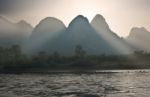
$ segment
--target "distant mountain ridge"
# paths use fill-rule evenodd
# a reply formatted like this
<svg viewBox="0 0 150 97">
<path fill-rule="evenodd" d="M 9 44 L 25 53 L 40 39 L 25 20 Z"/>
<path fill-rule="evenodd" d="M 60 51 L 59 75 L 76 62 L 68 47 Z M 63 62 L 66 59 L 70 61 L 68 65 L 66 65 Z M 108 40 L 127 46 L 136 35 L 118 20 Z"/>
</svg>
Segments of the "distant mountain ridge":
<svg viewBox="0 0 150 97">
<path fill-rule="evenodd" d="M 63 55 L 73 55 L 75 49 L 77 45 L 79 45 L 85 50 L 87 54 L 91 55 L 108 54 L 128 54 L 132 53 L 136 50 L 141 50 L 150 51 L 150 47 L 148 44 L 150 41 L 150 35 L 148 31 L 144 28 L 134 28 L 132 29 L 130 34 L 127 38 L 123 39 L 121 38 L 110 29 L 108 24 L 103 16 L 98 14 L 93 19 L 90 24 L 87 18 L 81 15 L 78 16 L 73 19 L 70 23 L 68 27 L 66 27 L 64 23 L 60 20 L 56 18 L 52 17 L 48 17 L 42 20 L 38 23 L 34 29 L 30 24 L 23 20 L 22 20 L 17 23 L 13 23 L 3 17 L 0 17 L 0 46 L 9 46 L 15 44 L 21 45 L 26 53 L 33 54 L 40 52 L 46 52 L 51 54 L 55 52 L 57 52 Z"/>
<path fill-rule="evenodd" d="M 101 45 L 103 40 L 99 37 L 98 33 L 96 32 L 95 31 L 91 26 L 87 18 L 81 15 L 80 15 L 76 17 L 75 17 L 69 25 L 68 28 L 65 29 L 67 30 L 62 33 L 56 38 L 55 38 L 51 44 L 52 47 L 50 48 L 56 48 L 50 51 L 52 51 L 56 50 L 57 51 L 64 54 L 65 56 L 65 54 L 69 55 L 74 53 L 74 50 L 77 45 L 81 45 L 83 49 L 88 53 L 86 54 L 102 54 L 104 52 L 107 54 L 106 50 L 110 48 L 110 46 L 106 44 L 104 48 Z M 105 44 L 104 42 L 103 45 Z M 109 50 L 108 51 L 109 53 Z"/>
<path fill-rule="evenodd" d="M 31 33 L 32 33 L 33 27 L 28 23 L 24 21 L 23 20 L 17 23 L 14 23 L 1 16 L 0 17 L 0 45 L 3 46 L 9 46 L 15 44 L 21 45 L 24 41 L 26 41 L 27 38 L 29 38 Z"/>
<path fill-rule="evenodd" d="M 31 52 L 29 53 L 36 53 L 41 51 L 45 51 L 49 53 L 58 52 L 61 54 L 66 55 L 72 55 L 74 52 L 74 50 L 77 45 L 81 45 L 84 50 L 85 50 L 87 54 L 93 54 L 91 55 L 100 54 L 124 54 L 131 53 L 132 49 L 129 45 L 126 44 L 124 40 L 123 40 L 110 30 L 108 25 L 105 20 L 101 15 L 96 15 L 91 24 L 89 22 L 87 18 L 81 15 L 75 17 L 70 23 L 68 27 L 65 27 L 63 23 L 59 20 L 55 18 L 51 17 L 46 18 L 41 21 L 34 29 L 29 42 L 28 42 L 31 46 L 27 49 Z M 99 29 L 100 27 L 100 30 L 97 30 L 97 28 Z"/>
<path fill-rule="evenodd" d="M 50 44 L 49 42 L 55 37 L 66 29 L 66 27 L 63 22 L 56 18 L 52 17 L 48 17 L 44 19 L 40 21 L 40 22 L 34 29 L 27 43 L 26 45 L 25 43 L 26 48 L 24 49 L 28 51 L 25 52 L 31 52 L 31 53 L 43 51 L 47 52 L 51 47 L 50 48 Z"/>
<path fill-rule="evenodd" d="M 92 27 L 97 31 L 95 32 L 98 32 L 101 37 L 106 41 L 107 41 L 108 44 L 112 46 L 112 48 L 113 48 L 117 51 L 118 51 L 119 54 L 127 54 L 133 52 L 133 48 L 125 41 L 112 31 L 111 30 L 109 27 L 109 26 L 106 21 L 104 17 L 103 16 L 98 14 L 98 15 L 95 16 L 91 23 Z"/>
<path fill-rule="evenodd" d="M 126 41 L 137 48 L 137 50 L 142 50 L 148 52 L 150 52 L 150 44 L 149 46 L 150 40 L 150 32 L 143 27 L 138 28 L 140 27 L 135 27 L 133 28 L 132 28 L 129 35 L 126 39 Z"/>
</svg>

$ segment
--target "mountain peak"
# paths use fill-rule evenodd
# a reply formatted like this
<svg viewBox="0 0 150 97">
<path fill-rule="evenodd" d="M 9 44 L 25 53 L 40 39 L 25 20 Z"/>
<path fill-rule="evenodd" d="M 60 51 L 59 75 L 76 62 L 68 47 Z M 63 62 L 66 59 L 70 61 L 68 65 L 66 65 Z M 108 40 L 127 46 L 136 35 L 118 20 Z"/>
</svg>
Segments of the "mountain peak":
<svg viewBox="0 0 150 97">
<path fill-rule="evenodd" d="M 26 20 L 21 20 L 16 24 L 30 24 L 25 21 Z"/>
<path fill-rule="evenodd" d="M 40 21 L 38 25 L 37 25 L 33 31 L 32 36 L 31 34 L 31 39 L 32 37 L 36 37 L 40 38 L 40 37 L 44 39 L 44 37 L 51 38 L 49 37 L 54 36 L 51 34 L 56 34 L 57 32 L 61 32 L 65 30 L 66 28 L 65 24 L 60 20 L 56 18 L 52 17 L 48 17 Z"/>
<path fill-rule="evenodd" d="M 85 25 L 89 24 L 89 22 L 87 18 L 82 15 L 77 15 L 79 16 L 75 17 L 69 25 L 69 26 L 76 25 Z"/>
<path fill-rule="evenodd" d="M 30 24 L 24 20 L 21 20 L 16 24 L 21 27 L 25 27 L 26 28 L 27 27 L 31 29 L 32 29 L 34 28 L 30 25 L 32 24 Z"/>
<path fill-rule="evenodd" d="M 55 20 L 60 21 L 60 20 L 54 17 L 47 17 L 42 20 L 43 21 L 54 21 Z"/>
<path fill-rule="evenodd" d="M 33 32 L 37 32 L 37 31 L 42 33 L 47 32 L 51 32 L 49 31 L 56 32 L 51 30 L 60 30 L 61 28 L 61 30 L 66 28 L 65 24 L 60 20 L 56 18 L 52 17 L 48 17 L 40 21 L 40 23 L 36 26 L 34 30 L 36 30 Z"/>
<path fill-rule="evenodd" d="M 133 27 L 131 30 L 131 32 L 144 32 L 142 31 L 147 32 L 149 31 L 144 27 Z"/>
<path fill-rule="evenodd" d="M 105 19 L 102 15 L 98 14 L 93 18 L 93 19 L 91 23 L 94 22 L 96 22 L 98 20 L 102 22 L 105 22 L 106 23 Z"/>
<path fill-rule="evenodd" d="M 4 17 L 5 16 L 0 16 L 0 19 L 3 20 L 4 20 L 8 21 L 9 20 Z"/>
<path fill-rule="evenodd" d="M 88 19 L 82 15 L 79 15 L 75 17 L 72 21 L 73 22 L 78 21 L 76 22 L 83 21 L 88 22 Z"/>
<path fill-rule="evenodd" d="M 146 35 L 149 34 L 150 34 L 150 33 L 147 32 L 150 32 L 144 27 L 133 27 L 130 32 L 129 36 L 128 37 L 142 36 L 144 35 L 148 36 Z"/>
<path fill-rule="evenodd" d="M 132 45 L 136 47 L 136 48 L 141 50 L 148 51 L 149 53 L 150 49 L 149 43 L 150 39 L 150 33 L 146 28 L 142 27 L 133 27 L 130 32 L 129 36 L 126 38 L 127 42 L 128 42 Z"/>
<path fill-rule="evenodd" d="M 93 18 L 93 20 L 91 22 L 92 27 L 98 32 L 102 33 L 107 32 L 111 32 L 111 31 L 108 24 L 107 23 L 105 19 L 102 15 L 98 14 Z"/>
<path fill-rule="evenodd" d="M 46 17 L 46 18 L 40 21 L 39 25 L 42 24 L 40 25 L 45 24 L 49 24 L 47 25 L 54 23 L 53 25 L 57 24 L 64 25 L 65 27 L 64 23 L 60 20 L 56 18 L 52 17 Z"/>
<path fill-rule="evenodd" d="M 7 19 L 2 16 L 0 16 L 0 19 L 5 20 Z"/>
<path fill-rule="evenodd" d="M 76 16 L 74 20 L 79 19 L 88 19 L 82 15 L 77 15 L 79 16 Z"/>
<path fill-rule="evenodd" d="M 10 20 L 4 17 L 5 16 L 0 16 L 0 22 L 3 24 L 7 23 L 10 24 L 15 24 L 13 22 L 9 21 Z"/>
<path fill-rule="evenodd" d="M 93 18 L 93 20 L 96 19 L 101 19 L 105 20 L 105 19 L 102 15 L 98 14 Z"/>
</svg>

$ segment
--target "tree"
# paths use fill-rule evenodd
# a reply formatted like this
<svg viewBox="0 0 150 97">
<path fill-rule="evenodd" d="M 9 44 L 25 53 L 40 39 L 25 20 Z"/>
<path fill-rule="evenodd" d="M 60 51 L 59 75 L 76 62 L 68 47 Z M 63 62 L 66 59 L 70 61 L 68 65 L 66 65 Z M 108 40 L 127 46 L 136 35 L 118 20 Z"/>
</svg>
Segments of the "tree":
<svg viewBox="0 0 150 97">
<path fill-rule="evenodd" d="M 18 45 L 13 45 L 11 48 L 11 50 L 14 56 L 17 57 L 21 56 L 22 55 L 22 51 L 20 46 Z"/>
<path fill-rule="evenodd" d="M 60 56 L 59 52 L 56 51 L 54 52 L 53 53 L 51 56 L 52 61 L 55 63 L 60 63 L 61 58 L 61 54 Z"/>
<path fill-rule="evenodd" d="M 139 51 L 134 51 L 134 54 L 137 55 L 143 55 L 144 53 L 145 52 L 141 50 Z"/>
<path fill-rule="evenodd" d="M 59 59 L 60 57 L 60 56 L 59 52 L 55 51 L 54 53 L 53 51 L 52 57 L 55 59 Z"/>
<path fill-rule="evenodd" d="M 86 53 L 83 49 L 81 45 L 77 45 L 75 49 L 75 56 L 79 58 L 83 58 L 84 57 Z"/>
</svg>

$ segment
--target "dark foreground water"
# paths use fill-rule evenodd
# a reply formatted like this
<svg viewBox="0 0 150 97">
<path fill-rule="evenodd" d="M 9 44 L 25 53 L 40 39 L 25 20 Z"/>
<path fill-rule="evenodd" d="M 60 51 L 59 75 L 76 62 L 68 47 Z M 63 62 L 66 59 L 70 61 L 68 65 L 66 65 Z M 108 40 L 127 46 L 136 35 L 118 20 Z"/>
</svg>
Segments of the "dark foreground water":
<svg viewBox="0 0 150 97">
<path fill-rule="evenodd" d="M 0 97 L 150 97 L 150 70 L 140 70 L 136 71 L 110 71 L 115 73 L 107 73 L 87 74 L 37 74 L 0 74 Z"/>
</svg>

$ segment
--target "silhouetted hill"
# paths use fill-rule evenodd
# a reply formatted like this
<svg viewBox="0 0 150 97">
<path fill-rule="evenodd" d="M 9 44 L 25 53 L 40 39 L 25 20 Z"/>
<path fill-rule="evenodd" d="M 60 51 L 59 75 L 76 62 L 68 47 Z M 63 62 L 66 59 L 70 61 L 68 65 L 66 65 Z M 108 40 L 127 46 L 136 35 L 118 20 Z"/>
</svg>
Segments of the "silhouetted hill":
<svg viewBox="0 0 150 97">
<path fill-rule="evenodd" d="M 32 29 L 33 29 L 31 25 L 30 25 L 24 21 L 24 24 L 23 22 L 15 23 L 12 22 L 1 16 L 0 19 L 0 45 L 3 46 L 9 46 L 14 44 L 18 44 L 21 45 L 25 40 L 26 39 L 27 39 L 32 31 Z"/>
<path fill-rule="evenodd" d="M 2 17 L 0 17 L 0 45 L 3 46 L 9 46 L 14 44 L 18 44 L 22 46 L 24 51 L 28 53 L 33 54 L 39 52 L 44 52 L 51 53 L 58 52 L 63 55 L 70 55 L 74 54 L 74 53 L 76 46 L 81 46 L 84 51 L 88 54 L 92 55 L 107 54 L 128 54 L 133 52 L 133 49 L 130 42 L 129 41 L 127 42 L 123 39 L 118 36 L 113 32 L 110 29 L 108 25 L 103 16 L 99 15 L 95 16 L 91 23 L 90 24 L 88 20 L 85 16 L 80 15 L 76 17 L 70 22 L 70 23 L 68 27 L 66 27 L 62 21 L 56 18 L 52 17 L 48 17 L 40 21 L 38 25 L 33 29 L 31 25 L 26 22 L 26 21 L 22 20 L 17 23 L 13 23 L 6 19 Z M 147 41 L 149 40 L 144 40 Z"/>
<path fill-rule="evenodd" d="M 67 55 L 65 54 L 70 55 L 72 55 L 73 54 L 76 47 L 78 45 L 82 46 L 82 47 L 86 52 L 88 54 L 101 54 L 106 52 L 107 53 L 112 48 L 104 41 L 103 40 L 98 34 L 91 26 L 87 18 L 81 15 L 80 15 L 76 17 L 71 21 L 71 22 L 65 32 L 61 33 L 57 38 L 55 38 L 51 44 L 53 49 L 50 50 L 53 51 L 59 51 L 57 52 Z M 103 46 L 100 45 L 103 44 Z"/>
<path fill-rule="evenodd" d="M 61 21 L 55 18 L 50 17 L 43 20 L 37 25 L 33 31 L 33 32 L 29 41 L 28 49 L 27 51 L 29 51 L 33 53 L 44 51 L 49 53 L 58 52 L 61 54 L 66 55 L 70 55 L 74 54 L 74 51 L 77 45 L 79 45 L 85 50 L 87 54 L 93 55 L 102 54 L 124 54 L 131 53 L 131 49 L 127 43 L 110 30 L 108 25 L 105 21 L 105 20 L 101 15 L 97 15 L 93 20 L 91 24 L 89 22 L 87 18 L 81 15 L 79 15 L 73 19 L 67 29 L 65 26 Z"/>
<path fill-rule="evenodd" d="M 139 27 L 136 27 L 132 28 L 128 37 L 126 38 L 127 42 L 128 42 L 137 48 L 137 50 L 142 50 L 150 52 L 150 44 L 149 46 L 150 40 L 150 32 L 145 29 L 144 27 L 138 28 Z"/>
<path fill-rule="evenodd" d="M 102 16 L 98 14 L 98 15 L 95 16 L 91 23 L 92 27 L 94 28 L 97 33 L 98 31 L 99 36 L 101 36 L 101 38 L 107 42 L 107 44 L 111 45 L 114 50 L 115 48 L 115 51 L 119 54 L 127 54 L 132 52 L 133 50 L 133 48 L 121 38 L 116 34 L 110 30 L 110 29 L 103 16 Z M 101 46 L 103 46 L 102 44 Z M 114 52 L 113 50 L 112 52 Z"/>
<path fill-rule="evenodd" d="M 66 28 L 63 22 L 53 17 L 48 17 L 46 18 L 41 21 L 40 22 L 35 28 L 33 31 L 31 36 L 30 37 L 30 38 L 27 43 L 26 46 L 25 50 L 28 52 L 32 53 L 36 52 L 35 53 L 37 52 L 44 51 L 46 52 L 50 50 L 49 49 L 51 48 L 50 42 L 51 42 L 53 38 L 57 37 L 58 35 L 59 34 L 65 30 Z"/>
<path fill-rule="evenodd" d="M 69 51 L 71 55 L 73 53 L 75 48 L 77 45 L 81 45 L 84 50 L 85 50 L 87 54 L 112 54 L 113 52 L 113 48 L 104 40 L 103 39 L 91 26 L 87 18 L 81 15 L 78 16 L 74 19 L 73 19 L 69 25 L 69 26 L 64 34 L 65 35 L 61 35 L 64 36 L 60 38 L 62 42 L 64 41 L 64 43 L 61 44 L 65 44 L 64 48 L 63 49 L 67 52 Z"/>
<path fill-rule="evenodd" d="M 17 25 L 20 32 L 23 32 L 20 34 L 22 34 L 27 37 L 29 38 L 29 37 L 32 33 L 33 27 L 28 23 L 24 20 L 22 20 L 18 22 Z"/>
</svg>

